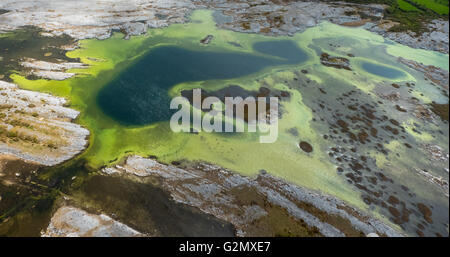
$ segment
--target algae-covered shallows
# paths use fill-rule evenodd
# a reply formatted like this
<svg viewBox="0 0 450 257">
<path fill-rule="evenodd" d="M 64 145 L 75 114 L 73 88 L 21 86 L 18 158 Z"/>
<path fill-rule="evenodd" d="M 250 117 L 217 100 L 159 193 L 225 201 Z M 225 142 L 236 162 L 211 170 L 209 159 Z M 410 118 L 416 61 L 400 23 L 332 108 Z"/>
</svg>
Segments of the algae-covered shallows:
<svg viewBox="0 0 450 257">
<path fill-rule="evenodd" d="M 49 92 L 70 99 L 72 107 L 81 110 L 80 123 L 88 128 L 92 133 L 90 146 L 80 158 L 86 158 L 90 166 L 98 168 L 131 153 L 145 156 L 156 155 L 162 161 L 168 162 L 182 159 L 207 161 L 247 175 L 254 175 L 263 170 L 297 184 L 335 195 L 361 208 L 368 208 L 353 186 L 347 183 L 347 179 L 336 172 L 336 164 L 330 161 L 328 154 L 329 143 L 322 138 L 328 129 L 322 124 L 315 124 L 315 120 L 320 120 L 319 110 L 311 107 L 315 100 L 325 95 L 341 94 L 343 89 L 353 88 L 365 93 L 368 99 L 376 97 L 371 93 L 379 84 L 410 81 L 417 84 L 426 101 L 445 101 L 437 88 L 423 86 L 428 84 L 419 73 L 398 63 L 395 57 L 386 53 L 386 47 L 392 55 L 408 47 L 386 44 L 383 38 L 362 29 L 341 27 L 328 23 L 323 23 L 302 33 L 289 37 L 272 38 L 254 34 L 245 34 L 216 29 L 210 11 L 195 11 L 192 16 L 193 23 L 172 25 L 166 28 L 149 30 L 147 35 L 124 40 L 117 34 L 105 41 L 89 40 L 81 42 L 81 48 L 67 54 L 72 58 L 79 58 L 91 67 L 79 72 L 86 75 L 64 81 L 28 80 L 18 75 L 12 75 L 13 80 L 23 88 Z M 301 65 L 289 63 L 277 63 L 237 78 L 232 76 L 199 78 L 208 81 L 187 81 L 173 86 L 166 95 L 165 91 L 158 92 L 161 97 L 176 96 L 183 90 L 201 87 L 213 91 L 231 85 L 238 85 L 244 89 L 256 91 L 261 86 L 287 91 L 291 94 L 291 100 L 281 104 L 284 112 L 279 124 L 281 133 L 277 142 L 270 145 L 259 144 L 256 135 L 244 134 L 229 136 L 217 134 L 173 134 L 165 120 L 147 125 L 124 125 L 104 113 L 97 103 L 99 93 L 115 81 L 120 81 L 121 77 L 138 81 L 139 77 L 126 77 L 128 71 L 160 47 L 174 47 L 192 52 L 236 54 L 270 59 L 275 57 L 254 50 L 254 45 L 260 42 L 287 41 L 295 43 L 308 57 Z M 343 56 L 350 53 L 360 58 L 395 67 L 405 73 L 405 77 L 390 79 L 376 76 L 370 77 L 356 65 L 351 72 L 322 66 L 313 46 L 321 49 L 334 56 Z M 409 165 L 399 165 L 398 170 L 381 165 L 389 160 L 375 152 L 368 151 L 368 155 L 376 159 L 379 166 L 391 175 L 396 176 L 410 172 L 407 167 L 415 167 L 416 161 L 409 155 L 401 153 L 401 157 L 395 157 L 396 152 L 405 150 L 391 147 L 393 154 L 387 158 Z M 424 199 L 434 198 L 432 202 L 448 207 L 448 200 L 433 197 L 434 189 L 424 190 L 425 185 L 415 187 L 418 180 L 410 173 L 404 181 L 415 194 Z M 430 132 L 435 137 L 424 143 L 439 143 L 448 140 L 448 128 L 441 135 L 435 127 L 430 127 Z M 430 59 L 444 67 L 449 56 L 430 53 Z M 314 93 L 302 92 L 301 87 L 308 87 L 308 81 L 323 89 Z M 315 150 L 306 154 L 299 147 L 299 141 L 309 142 Z M 206 46 L 199 41 L 207 35 L 214 35 L 214 39 Z M 448 213 L 439 216 L 442 221 L 448 220 Z M 429 53 L 420 49 L 420 59 Z M 308 70 L 308 74 L 300 75 L 299 70 Z M 289 133 L 294 128 L 298 133 Z M 334 46 L 329 46 L 329 42 L 335 42 Z M 299 82 L 299 76 L 306 78 Z M 404 119 L 405 124 L 412 122 Z M 135 106 L 127 106 L 132 110 Z"/>
</svg>

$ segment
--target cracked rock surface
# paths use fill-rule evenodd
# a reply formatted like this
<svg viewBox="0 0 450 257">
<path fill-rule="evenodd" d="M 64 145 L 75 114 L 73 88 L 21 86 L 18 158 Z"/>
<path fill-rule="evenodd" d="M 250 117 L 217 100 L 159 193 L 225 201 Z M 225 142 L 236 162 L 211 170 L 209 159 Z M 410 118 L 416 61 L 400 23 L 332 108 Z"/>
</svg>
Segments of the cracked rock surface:
<svg viewBox="0 0 450 257">
<path fill-rule="evenodd" d="M 0 154 L 13 155 L 22 159 L 30 162 L 48 166 L 55 165 L 70 159 L 84 150 L 88 142 L 89 131 L 79 125 L 72 122 L 79 114 L 79 112 L 70 108 L 64 107 L 67 103 L 65 99 L 42 93 L 24 90 L 19 89 L 15 84 L 0 81 Z"/>
<path fill-rule="evenodd" d="M 175 23 L 185 22 L 187 13 L 193 6 L 190 1 L 182 0 L 105 0 L 101 1 L 81 0 L 76 1 L 56 0 L 20 1 L 10 0 L 6 0 L 0 2 L 0 8 L 10 11 L 0 16 L 0 31 L 12 30 L 22 26 L 29 25 L 37 26 L 48 31 L 48 35 L 60 35 L 64 33 L 74 38 L 79 39 L 93 38 L 104 39 L 109 37 L 112 31 L 123 31 L 129 36 L 143 34 L 150 27 L 160 27 Z"/>
<path fill-rule="evenodd" d="M 104 214 L 97 215 L 88 213 L 86 211 L 70 206 L 65 206 L 58 209 L 53 216 L 47 229 L 42 235 L 44 237 L 131 237 L 142 236 L 142 234 L 124 224 L 119 222 Z"/>
</svg>

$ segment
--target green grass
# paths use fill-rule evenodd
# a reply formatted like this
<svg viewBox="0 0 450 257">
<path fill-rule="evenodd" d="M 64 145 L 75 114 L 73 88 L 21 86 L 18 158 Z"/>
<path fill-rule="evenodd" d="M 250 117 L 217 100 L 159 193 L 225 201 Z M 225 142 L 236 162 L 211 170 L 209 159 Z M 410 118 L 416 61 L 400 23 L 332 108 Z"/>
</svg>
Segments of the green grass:
<svg viewBox="0 0 450 257">
<path fill-rule="evenodd" d="M 437 14 L 442 15 L 449 15 L 449 0 L 343 0 L 346 2 L 365 4 L 371 3 L 382 4 L 386 4 L 392 7 L 398 6 L 402 10 L 407 12 L 412 11 L 416 9 L 418 10 L 422 9 L 423 11 L 430 10 Z"/>
<path fill-rule="evenodd" d="M 440 15 L 448 15 L 449 13 L 449 1 L 447 0 L 409 0 L 421 6 L 423 6 L 427 8 Z"/>
<path fill-rule="evenodd" d="M 445 2 L 448 5 L 448 0 L 398 0 L 392 3 L 389 8 L 386 9 L 385 18 L 400 23 L 389 30 L 396 32 L 411 31 L 421 34 L 428 31 L 427 24 L 432 20 L 439 18 L 445 18 L 446 15 L 448 18 L 448 7 L 449 6 L 445 6 Z M 432 9 L 433 5 L 435 7 L 440 6 L 441 10 L 437 11 Z M 419 2 L 428 4 L 427 6 L 417 3 Z M 445 8 L 446 10 L 446 14 L 445 13 Z"/>
<path fill-rule="evenodd" d="M 400 9 L 407 12 L 415 11 L 419 11 L 419 9 L 413 5 L 403 0 L 397 0 L 397 3 Z"/>
</svg>

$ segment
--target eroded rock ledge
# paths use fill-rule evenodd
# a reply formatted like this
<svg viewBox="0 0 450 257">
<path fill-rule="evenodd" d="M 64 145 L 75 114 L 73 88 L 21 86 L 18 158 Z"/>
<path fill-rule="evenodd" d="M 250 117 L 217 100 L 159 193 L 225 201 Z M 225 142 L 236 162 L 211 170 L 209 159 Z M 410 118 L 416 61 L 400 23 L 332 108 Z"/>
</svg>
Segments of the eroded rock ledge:
<svg viewBox="0 0 450 257">
<path fill-rule="evenodd" d="M 293 235 L 297 227 L 301 227 L 303 235 L 314 236 L 363 236 L 375 233 L 379 235 L 394 236 L 402 236 L 398 232 L 380 221 L 368 216 L 339 200 L 333 197 L 320 194 L 285 182 L 263 172 L 255 178 L 246 177 L 216 166 L 203 163 L 195 164 L 182 164 L 178 167 L 162 164 L 152 159 L 148 159 L 137 156 L 129 156 L 123 164 L 101 170 L 104 174 L 112 176 L 128 176 L 134 179 L 142 179 L 143 184 L 145 179 L 152 178 L 159 180 L 162 188 L 170 193 L 173 199 L 177 202 L 196 207 L 206 213 L 211 214 L 234 225 L 238 236 L 278 236 L 270 229 L 274 219 L 279 227 L 286 222 L 290 224 L 283 235 Z"/>
<path fill-rule="evenodd" d="M 0 81 L 0 154 L 12 155 L 27 161 L 43 165 L 50 166 L 58 164 L 72 158 L 84 150 L 88 142 L 89 131 L 79 125 L 72 122 L 80 113 L 77 111 L 63 106 L 67 103 L 65 99 L 42 93 L 23 90 L 19 89 L 16 85 L 6 82 Z"/>
<path fill-rule="evenodd" d="M 83 69 L 88 67 L 84 63 L 68 62 L 63 62 L 57 63 L 42 61 L 31 58 L 25 58 L 21 65 L 29 70 L 29 74 L 37 77 L 46 79 L 55 80 L 64 80 L 73 77 L 77 73 L 67 72 L 67 70 L 74 69 Z"/>
<path fill-rule="evenodd" d="M 83 210 L 69 206 L 63 206 L 57 210 L 53 216 L 47 229 L 42 235 L 44 237 L 131 237 L 142 236 L 142 234 L 124 224 L 119 222 L 104 214 L 97 215 L 88 213 Z"/>
</svg>

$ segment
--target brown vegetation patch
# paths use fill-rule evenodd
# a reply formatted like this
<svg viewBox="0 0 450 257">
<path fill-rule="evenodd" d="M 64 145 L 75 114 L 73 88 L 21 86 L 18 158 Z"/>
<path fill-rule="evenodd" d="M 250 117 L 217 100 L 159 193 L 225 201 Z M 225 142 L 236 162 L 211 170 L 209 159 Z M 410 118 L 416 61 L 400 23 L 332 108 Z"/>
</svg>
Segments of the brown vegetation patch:
<svg viewBox="0 0 450 257">
<path fill-rule="evenodd" d="M 418 203 L 417 205 L 418 209 L 423 216 L 426 221 L 431 224 L 432 222 L 433 224 L 432 216 L 432 212 L 426 205 L 422 203 Z"/>
<path fill-rule="evenodd" d="M 434 102 L 431 105 L 431 110 L 443 120 L 448 122 L 449 120 L 449 104 L 438 104 Z"/>
<path fill-rule="evenodd" d="M 309 153 L 313 151 L 313 147 L 307 142 L 303 141 L 299 143 L 299 147 L 305 152 Z"/>
</svg>

